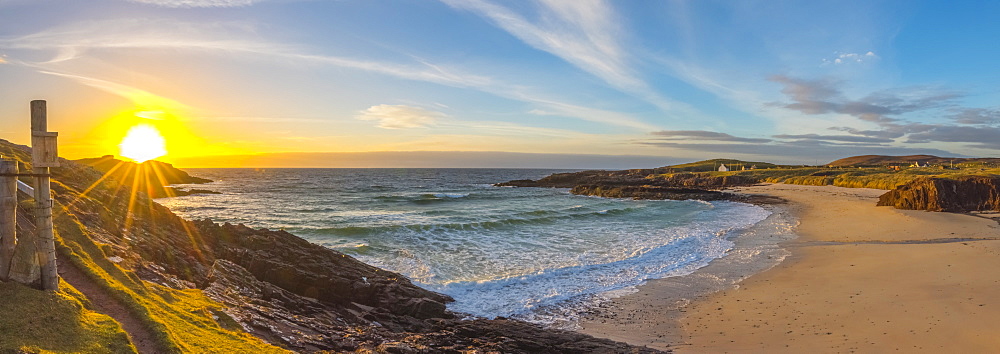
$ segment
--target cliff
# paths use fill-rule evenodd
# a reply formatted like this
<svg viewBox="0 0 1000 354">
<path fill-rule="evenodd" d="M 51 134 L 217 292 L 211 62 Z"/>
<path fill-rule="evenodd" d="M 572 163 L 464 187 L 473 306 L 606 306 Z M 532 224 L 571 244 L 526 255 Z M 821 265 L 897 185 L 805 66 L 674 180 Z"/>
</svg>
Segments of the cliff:
<svg viewBox="0 0 1000 354">
<path fill-rule="evenodd" d="M 991 175 L 989 176 L 965 176 L 953 178 L 921 178 L 900 186 L 880 196 L 878 206 L 891 206 L 902 209 L 954 212 L 962 212 L 992 210 L 1000 210 L 1000 176 Z"/>
<path fill-rule="evenodd" d="M 506 319 L 465 321 L 444 307 L 450 297 L 417 287 L 402 275 L 367 265 L 351 257 L 311 243 L 286 232 L 182 219 L 154 201 L 143 191 L 135 191 L 127 179 L 109 178 L 90 166 L 63 160 L 62 167 L 54 168 L 52 188 L 56 206 L 55 229 L 63 282 L 55 296 L 17 296 L 13 306 L 0 306 L 0 326 L 21 317 L 30 309 L 69 308 L 73 310 L 46 314 L 47 318 L 61 320 L 73 329 L 59 333 L 62 341 L 51 341 L 51 327 L 18 325 L 18 334 L 0 331 L 0 351 L 121 352 L 181 353 L 186 352 L 361 352 L 422 353 L 498 352 L 511 353 L 542 352 L 564 353 L 587 352 L 637 353 L 657 351 Z M 30 158 L 27 148 L 0 140 L 0 154 L 18 159 L 25 168 Z M 42 293 L 10 282 L 0 284 L 0 292 L 36 294 Z"/>
</svg>

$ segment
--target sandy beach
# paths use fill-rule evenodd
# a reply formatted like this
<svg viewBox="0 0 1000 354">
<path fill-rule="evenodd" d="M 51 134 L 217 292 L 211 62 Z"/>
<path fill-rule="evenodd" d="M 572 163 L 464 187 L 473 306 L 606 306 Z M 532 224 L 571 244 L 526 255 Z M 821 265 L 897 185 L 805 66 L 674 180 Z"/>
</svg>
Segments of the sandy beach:
<svg viewBox="0 0 1000 354">
<path fill-rule="evenodd" d="M 749 262 L 741 266 L 739 254 L 723 258 L 689 276 L 652 280 L 637 292 L 611 301 L 593 317 L 581 323 L 583 333 L 683 353 L 760 352 L 992 352 L 1000 348 L 1000 272 L 994 271 L 1000 262 L 1000 226 L 996 221 L 979 216 L 902 210 L 874 206 L 882 190 L 786 185 L 768 185 L 740 188 L 743 193 L 774 195 L 788 200 L 788 204 L 772 207 L 777 215 L 785 214 L 800 221 L 793 231 L 799 237 L 779 243 L 781 248 L 764 248 L 755 259 L 783 260 L 772 268 L 755 274 L 754 267 L 771 267 L 775 262 Z M 736 278 L 733 282 L 712 280 Z M 753 274 L 741 280 L 740 274 Z"/>
</svg>

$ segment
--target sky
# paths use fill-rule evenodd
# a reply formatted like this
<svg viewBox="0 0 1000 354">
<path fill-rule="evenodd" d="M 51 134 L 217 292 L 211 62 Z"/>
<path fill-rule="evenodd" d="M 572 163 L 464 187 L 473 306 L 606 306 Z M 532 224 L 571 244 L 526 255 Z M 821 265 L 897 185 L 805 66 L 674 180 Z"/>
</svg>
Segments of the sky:
<svg viewBox="0 0 1000 354">
<path fill-rule="evenodd" d="M 786 163 L 814 164 L 861 154 L 1000 157 L 1000 20 L 1000 1 L 677 1 L 301 0 L 0 0 L 0 137 L 23 145 L 29 142 L 28 101 L 47 99 L 51 130 L 59 132 L 60 154 L 70 159 L 114 154 L 129 128 L 148 124 L 162 132 L 169 153 L 160 160 L 203 166 L 226 161 L 228 155 L 410 151 L 608 155 L 589 158 L 586 167 L 600 167 L 634 158 L 636 163 L 689 161 L 722 157 Z"/>
</svg>

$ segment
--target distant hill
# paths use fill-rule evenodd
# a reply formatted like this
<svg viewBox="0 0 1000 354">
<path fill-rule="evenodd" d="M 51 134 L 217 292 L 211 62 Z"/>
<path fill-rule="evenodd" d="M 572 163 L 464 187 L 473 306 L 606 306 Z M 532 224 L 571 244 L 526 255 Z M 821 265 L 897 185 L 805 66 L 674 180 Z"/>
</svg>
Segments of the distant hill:
<svg viewBox="0 0 1000 354">
<path fill-rule="evenodd" d="M 835 167 L 858 166 L 879 166 L 899 164 L 911 164 L 916 162 L 927 163 L 936 165 L 951 164 L 976 164 L 980 163 L 993 164 L 1000 164 L 1000 158 L 963 158 L 941 157 L 930 155 L 887 156 L 885 155 L 864 155 L 840 159 L 826 164 Z"/>
<path fill-rule="evenodd" d="M 74 160 L 75 162 L 88 165 L 101 172 L 123 183 L 136 186 L 139 190 L 146 191 L 150 197 L 155 198 L 202 193 L 214 193 L 206 190 L 198 190 L 184 191 L 169 186 L 173 184 L 197 184 L 213 182 L 210 180 L 191 176 L 187 173 L 172 166 L 171 164 L 153 160 L 147 161 L 141 164 L 117 159 L 112 155 L 106 155 L 99 158 L 89 158 Z M 141 177 L 136 180 L 136 175 Z"/>
<path fill-rule="evenodd" d="M 764 162 L 745 161 L 732 159 L 711 159 L 707 160 L 670 166 L 665 167 L 678 172 L 682 171 L 689 172 L 699 172 L 716 171 L 720 164 L 725 164 L 728 168 L 732 169 L 744 166 L 747 168 L 754 167 L 758 169 L 774 168 L 778 165 Z"/>
</svg>

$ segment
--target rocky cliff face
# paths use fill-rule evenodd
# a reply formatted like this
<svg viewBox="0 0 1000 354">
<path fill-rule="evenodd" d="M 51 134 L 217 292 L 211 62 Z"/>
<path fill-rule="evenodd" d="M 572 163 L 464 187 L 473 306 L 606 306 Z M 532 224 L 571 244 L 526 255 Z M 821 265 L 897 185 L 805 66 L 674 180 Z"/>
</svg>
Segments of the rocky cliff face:
<svg viewBox="0 0 1000 354">
<path fill-rule="evenodd" d="M 961 212 L 991 210 L 1000 210 L 1000 176 L 967 176 L 953 179 L 935 178 L 922 178 L 900 186 L 880 196 L 878 206 L 892 206 L 901 209 L 954 212 Z"/>
</svg>

